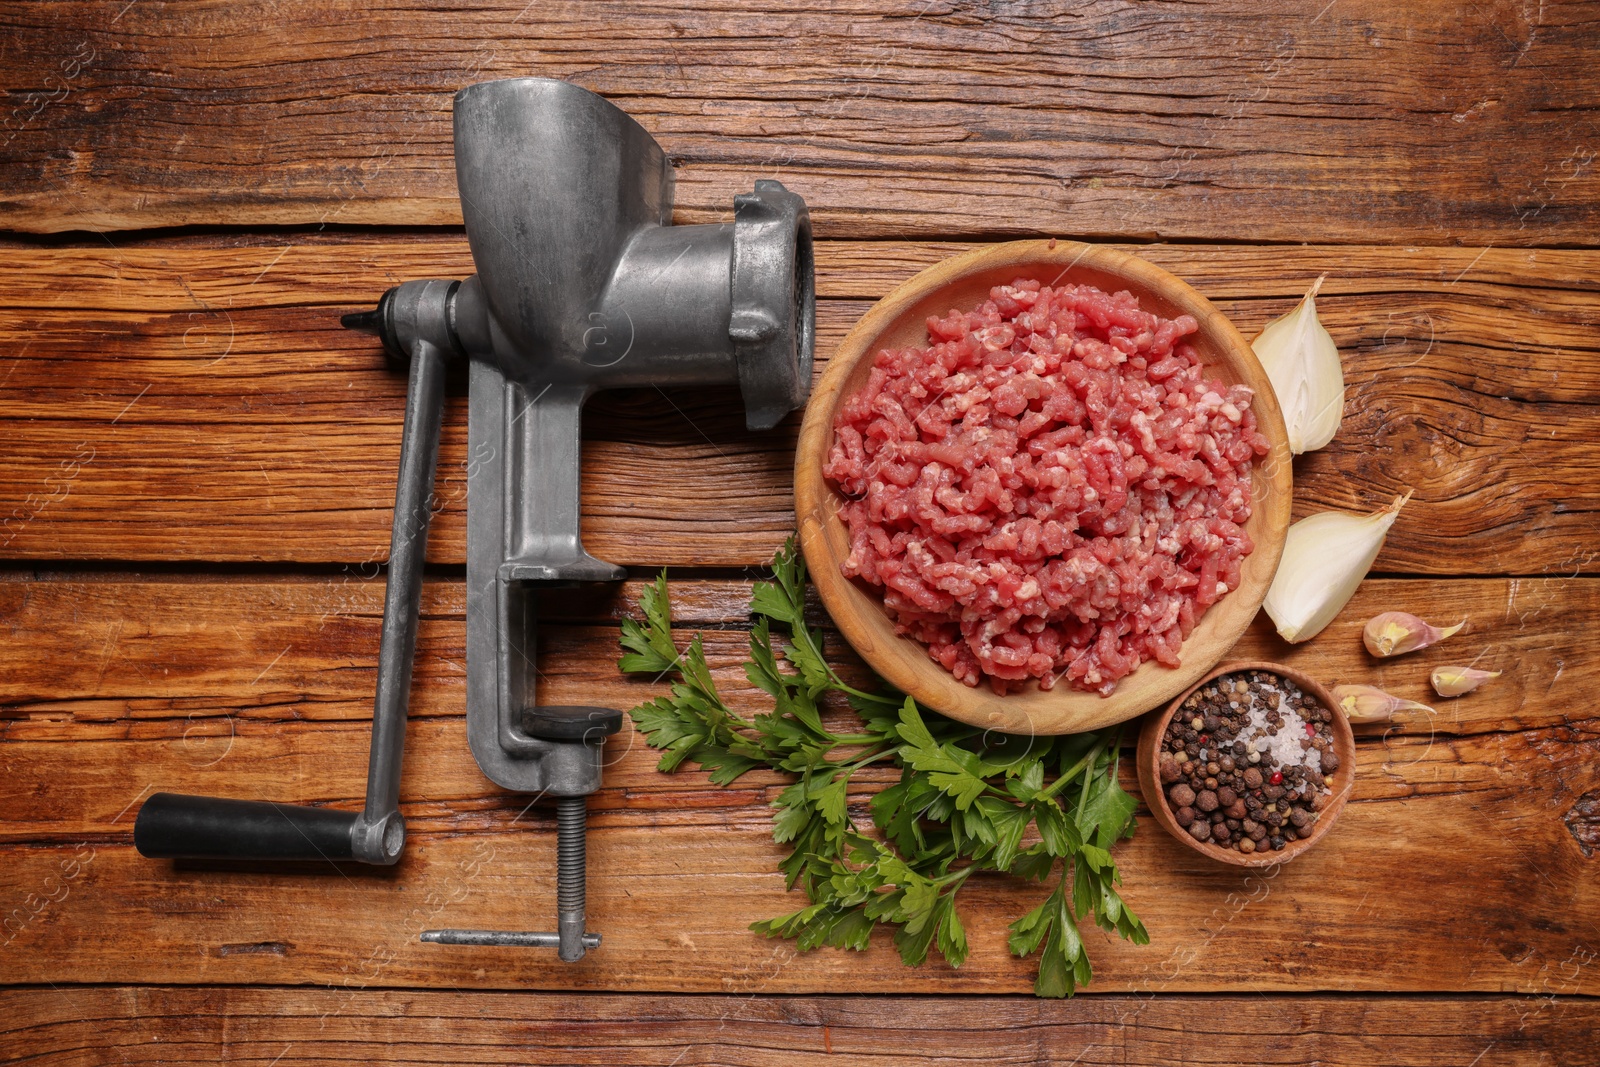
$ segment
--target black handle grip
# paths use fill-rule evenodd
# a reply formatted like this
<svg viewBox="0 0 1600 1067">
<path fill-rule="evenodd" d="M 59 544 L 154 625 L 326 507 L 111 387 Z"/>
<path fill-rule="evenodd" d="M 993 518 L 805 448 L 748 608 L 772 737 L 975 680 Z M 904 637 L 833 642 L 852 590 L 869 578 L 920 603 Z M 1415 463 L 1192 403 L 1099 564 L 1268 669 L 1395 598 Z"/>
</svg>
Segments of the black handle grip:
<svg viewBox="0 0 1600 1067">
<path fill-rule="evenodd" d="M 159 792 L 151 796 L 142 807 L 135 821 L 134 840 L 137 850 L 147 858 L 183 858 L 283 860 L 349 860 L 353 858 L 352 830 L 361 813 L 258 801 L 249 801 Z"/>
</svg>

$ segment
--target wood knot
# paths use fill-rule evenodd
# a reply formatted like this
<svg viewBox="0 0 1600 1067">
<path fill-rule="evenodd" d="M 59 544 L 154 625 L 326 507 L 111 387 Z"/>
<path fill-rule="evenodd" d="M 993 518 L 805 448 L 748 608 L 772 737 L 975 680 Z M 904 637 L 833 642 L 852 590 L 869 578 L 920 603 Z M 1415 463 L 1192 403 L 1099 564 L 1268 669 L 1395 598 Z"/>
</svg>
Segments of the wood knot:
<svg viewBox="0 0 1600 1067">
<path fill-rule="evenodd" d="M 1581 796 L 1565 816 L 1563 820 L 1586 858 L 1592 858 L 1600 847 L 1600 790 L 1593 790 Z"/>
</svg>

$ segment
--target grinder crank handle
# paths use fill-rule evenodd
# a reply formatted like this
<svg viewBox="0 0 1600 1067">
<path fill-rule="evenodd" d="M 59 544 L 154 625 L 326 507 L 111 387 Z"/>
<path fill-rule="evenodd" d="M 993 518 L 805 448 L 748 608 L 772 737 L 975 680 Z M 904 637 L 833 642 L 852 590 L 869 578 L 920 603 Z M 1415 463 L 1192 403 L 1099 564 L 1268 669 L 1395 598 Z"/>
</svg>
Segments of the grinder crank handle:
<svg viewBox="0 0 1600 1067">
<path fill-rule="evenodd" d="M 393 522 L 364 811 L 360 812 L 157 792 L 141 808 L 134 827 L 135 846 L 149 858 L 212 858 L 272 860 L 351 860 L 387 866 L 398 861 L 406 835 L 398 807 L 399 785 L 423 571 L 445 391 L 446 350 L 419 337 L 411 343 L 409 381 Z M 360 328 L 370 325 L 366 316 L 347 316 L 345 325 Z"/>
</svg>

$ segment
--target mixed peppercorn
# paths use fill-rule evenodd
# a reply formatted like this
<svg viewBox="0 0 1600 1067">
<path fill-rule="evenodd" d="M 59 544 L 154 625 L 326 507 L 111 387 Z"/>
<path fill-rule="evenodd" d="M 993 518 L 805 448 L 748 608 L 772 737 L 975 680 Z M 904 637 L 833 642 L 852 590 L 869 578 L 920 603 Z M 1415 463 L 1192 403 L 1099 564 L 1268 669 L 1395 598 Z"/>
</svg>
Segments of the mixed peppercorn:
<svg viewBox="0 0 1600 1067">
<path fill-rule="evenodd" d="M 1190 696 L 1169 722 L 1158 758 L 1158 773 L 1173 817 L 1197 841 L 1247 854 L 1279 850 L 1311 833 L 1320 813 L 1332 802 L 1334 774 L 1341 765 L 1333 742 L 1333 712 L 1288 679 L 1260 671 L 1244 671 L 1217 677 Z"/>
</svg>

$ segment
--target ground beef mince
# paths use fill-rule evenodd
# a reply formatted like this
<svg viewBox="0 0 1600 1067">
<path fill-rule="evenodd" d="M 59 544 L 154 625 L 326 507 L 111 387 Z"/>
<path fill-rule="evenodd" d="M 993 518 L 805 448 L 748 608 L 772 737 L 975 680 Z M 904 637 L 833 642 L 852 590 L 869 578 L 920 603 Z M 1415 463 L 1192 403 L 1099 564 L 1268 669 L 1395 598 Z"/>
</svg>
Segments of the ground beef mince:
<svg viewBox="0 0 1600 1067">
<path fill-rule="evenodd" d="M 1251 514 L 1251 468 L 1269 446 L 1256 428 L 1249 389 L 1209 379 L 1186 337 L 1198 329 L 1192 316 L 1165 319 L 1141 309 L 1131 293 L 1021 279 L 995 288 L 981 308 L 928 319 L 929 347 L 880 351 L 865 386 L 842 405 L 825 473 L 845 497 L 841 512 L 852 541 L 844 572 L 879 587 L 898 631 L 926 644 L 931 656 L 969 686 L 986 679 L 1000 693 L 1035 679 L 1046 690 L 1063 678 L 1076 688 L 1107 694 L 1146 658 L 1177 667 L 1181 645 L 1207 607 L 1239 584 L 1241 563 L 1254 546 L 1242 527 Z"/>
</svg>

